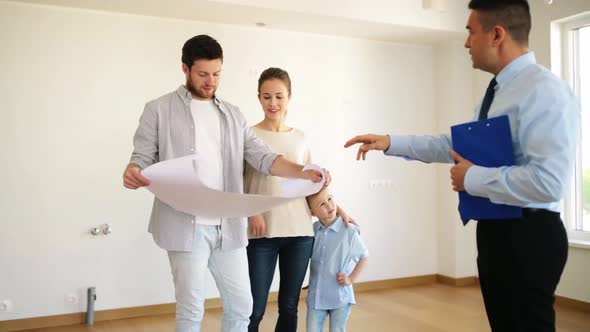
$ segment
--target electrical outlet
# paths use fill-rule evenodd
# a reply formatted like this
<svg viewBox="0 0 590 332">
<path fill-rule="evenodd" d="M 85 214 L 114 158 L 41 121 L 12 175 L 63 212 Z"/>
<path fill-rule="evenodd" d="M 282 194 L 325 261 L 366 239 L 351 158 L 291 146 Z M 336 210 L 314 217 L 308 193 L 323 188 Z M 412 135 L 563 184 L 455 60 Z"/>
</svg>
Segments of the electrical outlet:
<svg viewBox="0 0 590 332">
<path fill-rule="evenodd" d="M 373 179 L 369 181 L 369 188 L 373 190 L 377 189 L 378 187 L 379 189 L 379 180 L 375 179 Z"/>
<path fill-rule="evenodd" d="M 371 179 L 373 180 L 369 180 L 369 188 L 374 190 L 379 189 L 390 189 L 394 187 L 394 181 L 390 179 Z"/>
<path fill-rule="evenodd" d="M 77 295 L 73 293 L 67 293 L 65 296 L 65 302 L 68 304 L 75 304 L 79 303 L 79 299 L 78 295 Z"/>
<path fill-rule="evenodd" d="M 0 313 L 7 313 L 12 312 L 13 308 L 13 306 L 12 302 L 8 299 L 0 301 Z"/>
</svg>

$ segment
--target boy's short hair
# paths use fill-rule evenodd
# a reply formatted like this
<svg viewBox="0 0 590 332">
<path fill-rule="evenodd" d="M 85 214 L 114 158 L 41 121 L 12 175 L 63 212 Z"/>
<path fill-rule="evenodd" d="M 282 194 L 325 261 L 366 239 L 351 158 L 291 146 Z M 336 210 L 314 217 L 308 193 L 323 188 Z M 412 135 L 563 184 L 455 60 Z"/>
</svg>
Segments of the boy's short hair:
<svg viewBox="0 0 590 332">
<path fill-rule="evenodd" d="M 308 196 L 306 197 L 307 203 L 309 208 L 312 209 L 311 202 L 312 200 L 320 194 L 327 190 L 328 190 L 328 188 L 327 186 L 323 186 L 321 190 L 316 193 Z"/>
</svg>

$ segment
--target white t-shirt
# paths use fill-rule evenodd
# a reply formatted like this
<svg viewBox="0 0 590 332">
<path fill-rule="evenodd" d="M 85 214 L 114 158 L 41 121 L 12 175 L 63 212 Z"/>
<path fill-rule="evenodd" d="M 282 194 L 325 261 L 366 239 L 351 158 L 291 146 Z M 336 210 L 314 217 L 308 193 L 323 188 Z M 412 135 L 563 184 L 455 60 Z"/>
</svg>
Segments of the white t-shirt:
<svg viewBox="0 0 590 332">
<path fill-rule="evenodd" d="M 198 164 L 197 175 L 204 185 L 214 189 L 223 191 L 223 171 L 222 158 L 221 139 L 220 112 L 213 100 L 207 101 L 192 99 L 191 104 L 191 111 L 194 123 L 195 133 L 195 145 L 196 153 L 200 155 L 203 159 Z M 221 225 L 221 218 L 211 219 L 197 217 L 196 222 L 200 224 L 209 225 Z"/>
</svg>

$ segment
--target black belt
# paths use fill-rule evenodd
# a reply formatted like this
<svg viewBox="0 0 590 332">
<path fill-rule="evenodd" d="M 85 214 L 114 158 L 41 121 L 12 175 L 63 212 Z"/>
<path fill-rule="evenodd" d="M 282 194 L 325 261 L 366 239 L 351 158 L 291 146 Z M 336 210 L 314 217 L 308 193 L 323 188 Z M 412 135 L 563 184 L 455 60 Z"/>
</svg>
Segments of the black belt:
<svg viewBox="0 0 590 332">
<path fill-rule="evenodd" d="M 544 209 L 538 208 L 523 208 L 523 216 L 525 217 L 540 216 L 545 216 L 560 217 L 560 213 Z"/>
<path fill-rule="evenodd" d="M 544 209 L 536 208 L 522 208 L 523 214 L 523 218 L 507 219 L 492 219 L 480 220 L 483 222 L 478 225 L 493 224 L 512 223 L 516 220 L 525 221 L 533 221 L 537 223 L 541 220 L 547 220 L 551 222 L 561 222 L 560 213 Z M 489 221 L 493 221 L 492 223 L 488 223 Z"/>
</svg>

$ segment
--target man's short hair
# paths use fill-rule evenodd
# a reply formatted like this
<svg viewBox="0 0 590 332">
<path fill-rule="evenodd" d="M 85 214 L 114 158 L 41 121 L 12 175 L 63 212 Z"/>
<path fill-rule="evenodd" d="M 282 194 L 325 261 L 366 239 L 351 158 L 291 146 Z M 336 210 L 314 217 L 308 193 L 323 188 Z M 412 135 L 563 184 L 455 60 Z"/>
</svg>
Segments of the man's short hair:
<svg viewBox="0 0 590 332">
<path fill-rule="evenodd" d="M 223 60 L 223 52 L 219 43 L 213 38 L 207 35 L 198 35 L 186 41 L 182 49 L 182 62 L 191 68 L 195 61 L 202 59 L 210 60 L 214 60 L 218 59 Z"/>
<path fill-rule="evenodd" d="M 506 29 L 514 41 L 522 45 L 528 45 L 528 39 L 531 28 L 531 21 L 530 8 L 527 0 L 471 0 L 468 6 L 469 9 L 476 10 L 481 13 L 480 21 L 485 30 L 490 31 L 496 25 L 500 25 Z"/>
</svg>

